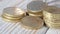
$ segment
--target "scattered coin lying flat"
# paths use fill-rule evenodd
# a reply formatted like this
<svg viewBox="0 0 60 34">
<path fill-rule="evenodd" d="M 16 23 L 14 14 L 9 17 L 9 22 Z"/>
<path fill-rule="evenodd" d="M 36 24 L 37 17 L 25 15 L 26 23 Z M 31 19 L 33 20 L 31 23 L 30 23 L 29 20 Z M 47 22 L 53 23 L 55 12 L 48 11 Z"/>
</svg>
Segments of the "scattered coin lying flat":
<svg viewBox="0 0 60 34">
<path fill-rule="evenodd" d="M 42 27 L 43 25 L 43 20 L 41 18 L 32 16 L 28 16 L 24 17 L 21 21 L 21 25 L 27 29 L 38 29 Z"/>
</svg>

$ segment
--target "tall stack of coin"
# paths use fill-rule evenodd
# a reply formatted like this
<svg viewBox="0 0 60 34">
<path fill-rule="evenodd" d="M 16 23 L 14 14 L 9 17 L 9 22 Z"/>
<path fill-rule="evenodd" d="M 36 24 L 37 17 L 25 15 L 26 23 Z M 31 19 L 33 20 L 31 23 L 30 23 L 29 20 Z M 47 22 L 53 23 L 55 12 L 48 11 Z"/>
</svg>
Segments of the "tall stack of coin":
<svg viewBox="0 0 60 34">
<path fill-rule="evenodd" d="M 6 7 L 8 8 L 4 8 L 2 16 L 3 19 L 7 21 L 12 21 L 16 22 L 21 20 L 21 17 L 22 19 L 25 15 L 25 12 L 22 10 L 16 7 Z"/>
<path fill-rule="evenodd" d="M 52 6 L 48 6 L 43 12 L 43 17 L 44 15 L 43 19 L 44 17 L 45 22 L 47 25 L 48 26 L 52 28 L 60 28 L 60 8 Z"/>
<path fill-rule="evenodd" d="M 27 10 L 29 15 L 31 16 L 35 16 L 42 17 L 42 11 L 47 5 L 45 2 L 41 1 L 34 1 L 30 2 L 27 6 Z"/>
<path fill-rule="evenodd" d="M 27 16 L 25 17 L 21 20 L 21 24 L 23 27 L 24 28 L 34 30 L 41 29 L 39 28 L 43 27 L 43 23 L 44 24 L 42 19 L 37 17 L 31 16 Z"/>
</svg>

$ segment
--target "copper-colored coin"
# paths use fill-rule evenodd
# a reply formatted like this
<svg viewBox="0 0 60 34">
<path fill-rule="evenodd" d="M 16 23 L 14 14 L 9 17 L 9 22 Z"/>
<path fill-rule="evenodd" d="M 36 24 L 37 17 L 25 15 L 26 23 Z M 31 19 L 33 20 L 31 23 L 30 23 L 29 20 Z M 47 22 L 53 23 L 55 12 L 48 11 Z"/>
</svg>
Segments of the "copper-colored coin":
<svg viewBox="0 0 60 34">
<path fill-rule="evenodd" d="M 42 27 L 43 25 L 43 20 L 40 18 L 32 16 L 26 16 L 28 17 L 24 17 L 21 21 L 22 26 L 28 29 L 38 29 Z"/>
</svg>

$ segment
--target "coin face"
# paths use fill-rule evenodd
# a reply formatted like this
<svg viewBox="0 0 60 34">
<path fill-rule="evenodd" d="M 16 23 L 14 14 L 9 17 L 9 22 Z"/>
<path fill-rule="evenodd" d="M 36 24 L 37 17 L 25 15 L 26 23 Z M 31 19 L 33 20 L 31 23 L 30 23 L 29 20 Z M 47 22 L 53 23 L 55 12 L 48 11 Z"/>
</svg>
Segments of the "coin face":
<svg viewBox="0 0 60 34">
<path fill-rule="evenodd" d="M 46 7 L 45 11 L 49 12 L 47 13 L 56 14 L 60 14 L 60 8 L 53 6 L 49 6 L 47 7 Z"/>
<path fill-rule="evenodd" d="M 3 14 L 5 14 L 11 16 L 16 16 L 20 15 L 24 13 L 21 9 L 14 7 L 8 7 L 3 10 Z"/>
<path fill-rule="evenodd" d="M 24 27 L 25 26 L 29 29 L 38 29 L 42 27 L 43 25 L 43 20 L 41 18 L 30 16 L 26 16 L 28 17 L 24 17 L 21 21 L 21 23 Z"/>
<path fill-rule="evenodd" d="M 33 12 L 39 12 L 45 8 L 45 6 L 46 6 L 48 5 L 44 2 L 40 1 L 34 1 L 30 2 L 27 6 L 27 9 L 32 11 Z"/>
<path fill-rule="evenodd" d="M 4 8 L 3 12 L 2 17 L 3 18 L 7 21 L 20 21 L 21 19 L 21 18 L 25 17 L 25 12 L 22 12 L 24 11 L 16 7 L 6 7 L 8 8 Z"/>
<path fill-rule="evenodd" d="M 6 13 L 11 15 L 15 15 L 16 8 L 15 7 L 11 8 L 13 7 L 9 7 L 7 8 L 6 8 L 3 10 L 5 14 Z"/>
</svg>

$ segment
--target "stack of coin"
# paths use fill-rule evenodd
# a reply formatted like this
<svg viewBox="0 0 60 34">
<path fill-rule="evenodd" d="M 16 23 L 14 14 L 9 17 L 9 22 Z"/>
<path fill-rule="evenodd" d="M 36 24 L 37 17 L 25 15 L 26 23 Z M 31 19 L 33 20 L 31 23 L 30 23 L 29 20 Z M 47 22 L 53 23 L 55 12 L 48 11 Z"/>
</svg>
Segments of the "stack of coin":
<svg viewBox="0 0 60 34">
<path fill-rule="evenodd" d="M 48 5 L 44 2 L 42 1 L 34 1 L 30 2 L 27 6 L 27 10 L 29 15 L 31 16 L 35 16 L 42 17 L 42 13 L 43 9 Z"/>
<path fill-rule="evenodd" d="M 21 17 L 22 19 L 25 15 L 25 12 L 22 10 L 16 7 L 6 7 L 8 8 L 4 8 L 2 16 L 3 19 L 7 21 L 12 21 L 16 22 L 21 20 Z"/>
<path fill-rule="evenodd" d="M 34 30 L 40 29 L 43 25 L 44 24 L 42 19 L 37 17 L 31 16 L 27 16 L 25 17 L 21 20 L 21 24 L 23 27 L 24 28 Z"/>
<path fill-rule="evenodd" d="M 44 15 L 43 19 L 44 17 L 45 22 L 47 25 L 48 26 L 52 28 L 60 28 L 60 8 L 53 6 L 48 6 L 43 12 L 43 17 Z"/>
</svg>

